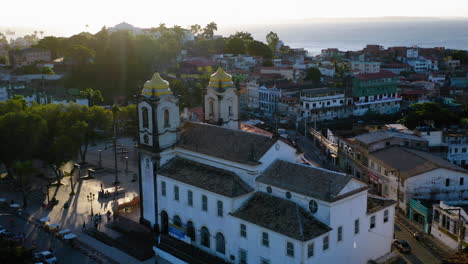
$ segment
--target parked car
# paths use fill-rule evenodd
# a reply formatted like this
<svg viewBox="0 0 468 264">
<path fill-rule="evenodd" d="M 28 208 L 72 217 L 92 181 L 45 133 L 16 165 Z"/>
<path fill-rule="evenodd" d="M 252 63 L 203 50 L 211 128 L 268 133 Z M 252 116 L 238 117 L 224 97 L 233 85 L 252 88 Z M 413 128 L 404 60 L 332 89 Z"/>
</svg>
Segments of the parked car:
<svg viewBox="0 0 468 264">
<path fill-rule="evenodd" d="M 7 229 L 0 225 L 0 234 L 2 234 L 7 231 Z"/>
<path fill-rule="evenodd" d="M 409 244 L 406 240 L 401 240 L 395 239 L 392 244 L 397 250 L 403 253 L 409 253 L 411 252 L 411 248 Z"/>
<path fill-rule="evenodd" d="M 35 253 L 35 258 L 48 264 L 56 264 L 57 262 L 57 258 L 49 251 L 42 251 L 44 252 Z"/>
</svg>

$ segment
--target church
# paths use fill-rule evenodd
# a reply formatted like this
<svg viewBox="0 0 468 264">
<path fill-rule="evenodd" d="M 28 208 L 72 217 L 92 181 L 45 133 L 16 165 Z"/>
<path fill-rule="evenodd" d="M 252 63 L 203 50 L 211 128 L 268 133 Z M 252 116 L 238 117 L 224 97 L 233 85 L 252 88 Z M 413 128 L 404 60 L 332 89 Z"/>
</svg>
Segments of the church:
<svg viewBox="0 0 468 264">
<path fill-rule="evenodd" d="M 204 122 L 194 122 L 181 120 L 177 98 L 172 92 L 168 83 L 157 73 L 145 84 L 138 102 L 140 196 L 141 200 L 141 222 L 157 230 L 161 233 L 154 247 L 155 254 L 171 263 L 257 263 L 261 264 L 308 263 L 365 263 L 371 259 L 376 259 L 390 252 L 394 229 L 395 202 L 370 195 L 366 184 L 349 175 L 301 164 L 301 153 L 277 135 L 266 135 L 241 130 L 239 115 L 239 95 L 230 75 L 220 68 L 211 76 L 204 99 Z"/>
</svg>

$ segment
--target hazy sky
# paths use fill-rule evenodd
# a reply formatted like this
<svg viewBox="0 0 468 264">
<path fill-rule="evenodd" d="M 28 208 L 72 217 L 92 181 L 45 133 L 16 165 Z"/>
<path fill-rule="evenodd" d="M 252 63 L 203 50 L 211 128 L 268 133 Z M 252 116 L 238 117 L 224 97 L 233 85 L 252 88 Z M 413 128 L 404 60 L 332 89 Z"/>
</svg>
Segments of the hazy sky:
<svg viewBox="0 0 468 264">
<path fill-rule="evenodd" d="M 13 1 L 2 1 L 2 11 L 0 17 L 0 27 L 22 27 L 76 32 L 85 30 L 85 25 L 89 24 L 91 33 L 105 25 L 112 26 L 120 22 L 125 21 L 136 26 L 145 27 L 155 26 L 163 22 L 169 25 L 177 24 L 184 27 L 196 23 L 204 25 L 211 21 L 215 21 L 220 25 L 234 24 L 269 23 L 279 23 L 292 20 L 326 17 L 370 17 L 393 16 L 430 17 L 468 17 L 468 0 L 393 0 L 389 1 L 381 0 L 239 0 L 230 1 L 226 0 L 170 0 L 166 1 L 156 0 L 54 0 L 15 0 Z"/>
</svg>

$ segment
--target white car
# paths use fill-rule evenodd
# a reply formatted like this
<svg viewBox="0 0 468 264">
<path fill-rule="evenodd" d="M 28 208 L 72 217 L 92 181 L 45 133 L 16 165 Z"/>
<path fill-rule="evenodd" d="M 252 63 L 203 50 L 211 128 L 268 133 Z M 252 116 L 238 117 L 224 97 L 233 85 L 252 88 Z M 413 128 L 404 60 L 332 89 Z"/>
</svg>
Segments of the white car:
<svg viewBox="0 0 468 264">
<path fill-rule="evenodd" d="M 7 231 L 7 229 L 0 225 L 0 234 L 2 234 Z"/>
<path fill-rule="evenodd" d="M 48 264 L 53 264 L 57 263 L 57 259 L 51 252 L 47 251 L 43 251 L 43 252 L 36 253 L 35 256 L 38 259 Z"/>
</svg>

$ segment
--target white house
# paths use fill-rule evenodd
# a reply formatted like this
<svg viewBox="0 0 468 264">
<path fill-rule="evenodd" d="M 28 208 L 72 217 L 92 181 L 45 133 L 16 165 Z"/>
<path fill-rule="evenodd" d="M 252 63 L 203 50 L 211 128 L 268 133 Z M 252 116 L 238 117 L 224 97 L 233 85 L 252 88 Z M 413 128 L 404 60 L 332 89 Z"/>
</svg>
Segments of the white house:
<svg viewBox="0 0 468 264">
<path fill-rule="evenodd" d="M 350 114 L 346 109 L 347 103 L 345 97 L 345 93 L 343 89 L 335 88 L 319 88 L 315 89 L 311 89 L 302 91 L 300 95 L 301 115 L 303 117 L 315 116 L 319 120 L 330 120 L 336 118 L 344 118 Z M 352 110 L 352 102 L 350 102 L 350 110 Z"/>
<path fill-rule="evenodd" d="M 380 72 L 380 62 L 360 61 L 351 61 L 351 71 L 357 73 L 357 74 L 366 73 L 375 73 Z"/>
<path fill-rule="evenodd" d="M 259 108 L 259 86 L 257 82 L 255 81 L 248 81 L 247 84 L 247 91 L 248 103 L 248 107 L 254 109 Z"/>
<path fill-rule="evenodd" d="M 154 248 L 156 254 L 172 263 L 193 263 L 194 258 L 200 263 L 365 263 L 370 259 L 375 259 L 390 252 L 394 222 L 394 201 L 368 195 L 368 186 L 348 175 L 297 163 L 301 157 L 293 147 L 278 137 L 242 131 L 221 119 L 229 110 L 220 99 L 214 101 L 213 109 L 218 109 L 219 113 L 212 115 L 221 120 L 211 120 L 223 126 L 191 122 L 180 122 L 177 98 L 172 95 L 168 83 L 157 74 L 145 84 L 138 106 L 139 124 L 141 222 L 153 227 L 158 227 L 162 234 Z M 221 98 L 228 97 L 231 84 L 230 76 L 219 69 L 211 78 L 205 101 L 213 100 L 210 90 L 216 90 L 215 95 Z"/>
<path fill-rule="evenodd" d="M 399 207 L 406 211 L 410 198 L 418 199 L 453 201 L 468 199 L 468 195 L 466 186 L 464 182 L 468 175 L 467 171 L 437 156 L 431 154 L 427 152 L 408 148 L 400 146 L 392 146 L 387 148 L 375 151 L 369 155 L 369 173 L 375 182 L 382 185 L 382 196 L 399 201 Z M 397 196 L 398 192 L 400 196 L 398 200 Z"/>
<path fill-rule="evenodd" d="M 453 249 L 457 249 L 461 243 L 465 248 L 468 243 L 468 201 L 448 202 L 440 201 L 439 205 L 433 207 L 431 235 Z"/>
<path fill-rule="evenodd" d="M 468 166 L 468 131 L 460 129 L 461 130 L 456 130 L 446 131 L 443 136 L 443 141 L 446 145 L 448 149 L 447 157 L 448 161 L 458 165 L 465 168 Z"/>
<path fill-rule="evenodd" d="M 323 76 L 332 77 L 336 76 L 335 75 L 335 67 L 332 65 L 324 65 L 322 62 L 322 66 L 319 66 L 318 68 L 320 72 Z"/>
</svg>

